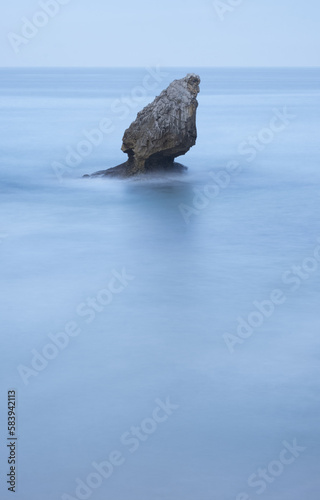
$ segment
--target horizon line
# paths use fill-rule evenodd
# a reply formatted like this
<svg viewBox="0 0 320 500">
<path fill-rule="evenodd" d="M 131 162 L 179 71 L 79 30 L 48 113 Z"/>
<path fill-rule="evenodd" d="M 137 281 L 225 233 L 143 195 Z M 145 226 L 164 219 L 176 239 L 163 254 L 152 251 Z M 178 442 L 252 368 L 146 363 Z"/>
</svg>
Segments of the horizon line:
<svg viewBox="0 0 320 500">
<path fill-rule="evenodd" d="M 172 66 L 163 66 L 158 64 L 155 67 L 158 67 L 166 69 L 184 69 L 192 67 L 196 69 L 320 69 L 320 65 L 318 66 L 253 66 L 194 66 L 190 65 Z M 71 69 L 115 69 L 143 69 L 152 67 L 155 65 L 129 66 L 39 66 L 0 66 L 0 70 L 3 69 Z"/>
</svg>

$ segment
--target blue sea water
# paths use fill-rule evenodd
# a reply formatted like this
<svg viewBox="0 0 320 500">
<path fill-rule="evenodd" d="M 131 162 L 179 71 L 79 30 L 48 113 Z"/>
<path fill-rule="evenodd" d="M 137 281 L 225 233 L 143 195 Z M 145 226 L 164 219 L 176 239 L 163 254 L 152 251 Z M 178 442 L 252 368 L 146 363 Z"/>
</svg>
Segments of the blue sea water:
<svg viewBox="0 0 320 500">
<path fill-rule="evenodd" d="M 199 99 L 197 145 L 180 161 L 189 167 L 187 174 L 126 180 L 83 179 L 81 175 L 114 166 L 126 159 L 120 148 L 123 133 L 138 111 L 173 80 L 195 69 L 95 69 L 0 70 L 1 209 L 0 213 L 1 297 L 1 406 L 0 495 L 4 500 L 13 496 L 6 483 L 8 464 L 6 405 L 7 391 L 14 387 L 17 393 L 17 500 L 51 500 L 77 498 L 99 500 L 251 500 L 259 497 L 271 500 L 318 500 L 320 491 L 319 378 L 320 373 L 319 302 L 320 244 L 319 163 L 320 69 L 196 69 L 202 79 Z M 118 450 L 117 464 L 106 479 L 98 475 L 93 463 L 108 462 L 113 451 Z M 175 408 L 161 413 L 161 422 L 150 420 L 157 406 L 169 399 Z M 119 273 L 129 277 L 116 282 L 117 293 L 103 292 Z M 59 334 L 71 325 L 76 323 L 77 335 Z M 296 440 L 298 451 L 284 453 Z M 52 348 L 52 338 L 59 338 L 61 346 Z M 90 485 L 79 491 L 77 479 Z M 94 146 L 83 143 L 91 133 Z M 103 140 L 96 129 L 104 124 Z"/>
</svg>

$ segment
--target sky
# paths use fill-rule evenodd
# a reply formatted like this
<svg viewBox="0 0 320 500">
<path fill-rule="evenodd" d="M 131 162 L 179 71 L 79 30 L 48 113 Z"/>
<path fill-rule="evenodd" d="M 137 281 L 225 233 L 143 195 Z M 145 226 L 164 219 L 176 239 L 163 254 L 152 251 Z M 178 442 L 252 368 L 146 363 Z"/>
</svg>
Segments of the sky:
<svg viewBox="0 0 320 500">
<path fill-rule="evenodd" d="M 1 50 L 0 55 L 0 66 L 7 67 L 61 66 L 66 67 L 96 67 L 189 66 L 201 67 L 250 66 L 319 66 L 320 52 L 320 38 L 319 34 L 320 0 L 209 0 L 162 0 L 158 3 L 147 0 L 124 0 L 118 1 L 94 0 L 12 0 L 2 8 L 0 19 Z"/>
</svg>

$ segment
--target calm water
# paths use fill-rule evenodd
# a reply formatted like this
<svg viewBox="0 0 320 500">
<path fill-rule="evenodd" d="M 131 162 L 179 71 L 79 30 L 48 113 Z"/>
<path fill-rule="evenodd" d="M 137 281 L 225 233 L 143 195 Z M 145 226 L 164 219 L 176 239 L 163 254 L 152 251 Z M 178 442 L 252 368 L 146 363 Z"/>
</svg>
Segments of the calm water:
<svg viewBox="0 0 320 500">
<path fill-rule="evenodd" d="M 181 161 L 190 168 L 184 176 L 123 181 L 83 180 L 82 175 L 123 162 L 126 156 L 120 151 L 122 135 L 138 111 L 174 79 L 182 77 L 191 69 L 145 70 L 0 71 L 1 210 L 0 214 L 1 296 L 1 437 L 5 443 L 6 390 L 16 387 L 18 397 L 18 500 L 49 500 L 77 498 L 100 500 L 233 500 L 238 499 L 319 500 L 319 409 L 320 342 L 319 337 L 320 208 L 319 127 L 320 105 L 320 70 L 197 70 L 202 79 L 199 99 L 197 144 Z M 64 349 L 48 350 L 47 366 L 31 365 L 36 351 L 40 354 L 69 322 L 75 322 L 79 331 Z M 107 461 L 113 449 L 121 454 L 121 464 L 96 488 L 93 462 Z M 177 407 L 166 420 L 157 424 L 149 420 L 158 404 L 168 398 Z M 12 498 L 5 483 L 8 450 L 1 445 L 0 498 Z M 131 279 L 124 288 L 117 280 L 117 294 L 103 293 L 115 273 L 124 269 Z M 97 144 L 86 149 L 85 137 L 103 121 L 109 132 L 92 136 Z M 293 455 L 287 450 L 285 465 L 278 460 L 286 443 L 292 445 L 295 439 L 301 449 Z M 142 422 L 144 430 L 131 446 L 120 441 L 125 432 L 127 439 Z M 74 167 L 66 168 L 66 155 L 80 147 Z M 76 492 L 77 477 L 86 483 L 88 476 L 92 488 Z M 232 175 L 224 173 L 230 162 L 240 167 Z M 249 321 L 253 322 L 239 330 L 246 339 L 236 336 L 240 321 Z M 226 333 L 239 340 L 228 349 Z M 248 147 L 248 138 L 260 134 L 257 142 Z M 212 185 L 217 173 L 221 184 L 220 191 Z M 258 313 L 257 303 L 264 303 L 266 314 Z M 98 297 L 105 303 L 83 304 Z M 267 479 L 258 476 L 269 467 Z M 271 306 L 270 294 L 279 302 Z M 276 118 L 283 111 L 290 118 Z"/>
</svg>

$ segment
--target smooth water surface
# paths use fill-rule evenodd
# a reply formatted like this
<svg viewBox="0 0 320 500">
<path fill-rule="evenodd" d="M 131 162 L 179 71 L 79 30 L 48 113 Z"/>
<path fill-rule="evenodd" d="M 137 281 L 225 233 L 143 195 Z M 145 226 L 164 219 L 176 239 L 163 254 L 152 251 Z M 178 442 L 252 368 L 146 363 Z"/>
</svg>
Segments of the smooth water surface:
<svg viewBox="0 0 320 500">
<path fill-rule="evenodd" d="M 6 391 L 14 386 L 18 396 L 18 500 L 52 500 L 74 498 L 101 500 L 236 500 L 252 499 L 285 500 L 318 500 L 320 491 L 319 470 L 319 397 L 320 319 L 319 315 L 320 175 L 319 121 L 320 111 L 320 70 L 197 70 L 202 80 L 199 98 L 197 145 L 180 161 L 190 168 L 185 175 L 121 181 L 82 179 L 82 175 L 119 164 L 126 159 L 120 148 L 123 133 L 138 111 L 173 80 L 194 69 L 159 70 L 1 70 L 0 89 L 1 199 L 0 223 L 2 360 L 1 365 L 1 436 L 6 439 Z M 113 450 L 121 452 L 121 464 L 95 489 L 76 492 L 77 478 L 85 481 L 95 469 L 92 463 L 106 461 Z M 176 407 L 166 420 L 155 425 L 149 420 L 160 399 L 164 403 L 168 397 Z M 81 142 L 105 119 L 110 131 L 88 151 Z M 70 322 L 76 322 L 78 336 L 58 338 L 66 343 L 58 352 L 47 347 Z M 1 446 L 1 498 L 12 498 L 3 478 L 7 470 L 7 450 Z M 241 340 L 228 349 L 226 334 L 236 336 L 239 324 L 249 318 L 257 327 L 243 327 Z M 287 452 L 285 466 L 278 461 L 285 442 L 293 444 L 295 439 L 302 449 L 296 457 Z M 128 276 L 111 297 L 105 291 L 115 274 L 124 272 Z M 132 446 L 120 440 L 143 422 L 145 430 Z M 72 168 L 66 168 L 66 155 L 80 147 L 85 152 Z M 44 350 L 52 358 L 44 365 L 32 358 Z M 273 462 L 267 480 L 258 478 L 258 471 Z M 273 121 L 279 112 L 289 114 L 288 122 Z M 261 137 L 248 151 L 248 136 Z M 232 174 L 225 173 L 231 162 L 239 167 Z M 21 378 L 22 365 L 32 371 Z M 279 302 L 270 307 L 271 293 Z M 271 124 L 277 124 L 277 131 L 269 133 Z M 257 314 L 259 304 L 267 314 Z"/>
</svg>

